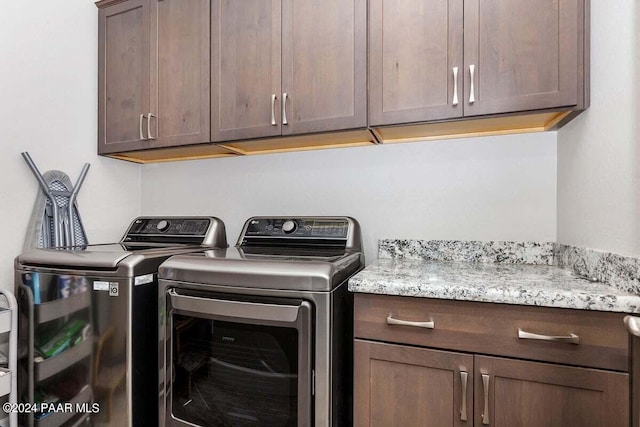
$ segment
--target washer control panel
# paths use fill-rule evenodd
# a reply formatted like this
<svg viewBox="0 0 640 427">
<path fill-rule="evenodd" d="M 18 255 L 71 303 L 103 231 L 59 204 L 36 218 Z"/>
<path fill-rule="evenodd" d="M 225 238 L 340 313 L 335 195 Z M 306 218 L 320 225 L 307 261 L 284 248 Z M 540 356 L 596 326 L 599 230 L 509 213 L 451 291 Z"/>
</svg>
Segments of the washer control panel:
<svg viewBox="0 0 640 427">
<path fill-rule="evenodd" d="M 133 222 L 128 231 L 125 240 L 131 240 L 131 237 L 143 235 L 155 235 L 192 236 L 205 236 L 210 224 L 210 219 L 204 218 L 186 218 L 172 217 L 168 218 L 156 217 L 152 218 L 138 218 Z"/>
<path fill-rule="evenodd" d="M 244 233 L 245 237 L 307 238 L 343 239 L 347 238 L 349 227 L 349 223 L 346 219 L 336 218 L 265 218 L 253 218 L 249 220 Z"/>
</svg>

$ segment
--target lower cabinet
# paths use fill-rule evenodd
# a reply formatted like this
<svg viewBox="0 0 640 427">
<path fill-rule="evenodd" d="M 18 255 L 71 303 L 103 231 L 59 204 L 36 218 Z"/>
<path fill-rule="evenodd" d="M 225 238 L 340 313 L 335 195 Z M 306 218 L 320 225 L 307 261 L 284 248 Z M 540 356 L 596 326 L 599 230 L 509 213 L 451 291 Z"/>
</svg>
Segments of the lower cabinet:
<svg viewBox="0 0 640 427">
<path fill-rule="evenodd" d="M 471 425 L 473 418 L 473 388 L 471 384 L 473 380 L 473 356 L 457 353 L 358 340 L 356 340 L 354 352 L 354 400 L 355 404 L 354 417 L 354 426 L 391 427 L 431 426 L 436 427 Z"/>
<path fill-rule="evenodd" d="M 538 426 L 561 427 L 569 426 L 592 427 L 614 427 L 629 426 L 629 374 L 599 370 L 483 356 L 474 356 L 474 426 Z"/>
<path fill-rule="evenodd" d="M 630 385 L 628 364 L 623 366 L 619 360 L 628 343 L 619 313 L 581 312 L 577 310 L 533 308 L 480 303 L 441 301 L 418 298 L 378 296 L 355 294 L 354 389 L 354 427 L 468 426 L 525 427 L 531 426 L 560 427 L 615 427 L 630 426 Z M 565 330 L 574 341 L 548 340 L 559 336 L 538 335 L 533 339 L 517 333 L 525 325 L 539 329 Z M 501 340 L 495 325 L 511 323 L 514 330 L 513 338 Z M 592 357 L 591 353 L 602 353 L 603 359 Z M 598 334 L 591 334 L 592 327 L 600 328 Z M 584 367 L 572 361 L 587 361 Z M 528 349 L 532 357 L 521 357 Z M 497 343 L 491 348 L 486 341 Z M 447 317 L 453 311 L 460 315 Z M 458 339 L 447 338 L 458 334 Z"/>
<path fill-rule="evenodd" d="M 509 359 L 466 354 L 361 340 L 355 340 L 354 425 L 358 427 L 467 426 L 577 426 L 586 427 L 607 426 L 628 426 L 628 408 L 629 382 L 627 374 L 607 371 Z"/>
</svg>

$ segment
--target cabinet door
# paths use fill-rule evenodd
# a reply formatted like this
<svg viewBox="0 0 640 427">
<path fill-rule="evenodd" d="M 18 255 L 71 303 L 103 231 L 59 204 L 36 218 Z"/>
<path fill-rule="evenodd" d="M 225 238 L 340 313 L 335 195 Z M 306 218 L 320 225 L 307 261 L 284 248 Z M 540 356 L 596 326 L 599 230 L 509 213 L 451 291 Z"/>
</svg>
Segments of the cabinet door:
<svg viewBox="0 0 640 427">
<path fill-rule="evenodd" d="M 142 115 L 149 113 L 150 89 L 150 57 L 149 53 L 150 23 L 150 9 L 148 0 L 131 0 L 99 10 L 99 89 L 98 152 L 102 154 L 145 147 L 141 134 L 143 125 Z"/>
<path fill-rule="evenodd" d="M 463 49 L 463 0 L 370 0 L 369 24 L 369 125 L 396 124 L 458 117 L 462 116 Z"/>
<path fill-rule="evenodd" d="M 561 427 L 570 426 L 593 427 L 620 427 L 629 425 L 629 381 L 628 374 L 598 370 L 488 357 L 475 356 L 475 411 L 474 418 L 476 426 L 481 427 L 486 425 L 500 427 L 531 426 Z"/>
<path fill-rule="evenodd" d="M 539 1 L 517 0 L 465 0 L 464 23 L 465 92 L 464 115 L 468 116 L 570 106 L 578 104 L 579 17 L 582 13 L 582 0 L 551 0 Z M 472 80 L 470 66 L 474 69 Z"/>
<path fill-rule="evenodd" d="M 324 1 L 308 0 L 283 0 L 282 37 L 282 92 L 287 94 L 287 99 L 283 99 L 283 134 L 296 134 L 362 127 L 366 127 L 366 0 L 328 0 Z"/>
<path fill-rule="evenodd" d="M 212 64 L 211 72 L 212 98 L 211 107 L 212 141 L 222 141 L 280 135 L 281 39 L 281 7 L 280 0 L 213 0 L 211 18 L 212 31 L 211 38 L 211 48 Z"/>
<path fill-rule="evenodd" d="M 473 356 L 456 353 L 404 346 L 355 340 L 354 367 L 354 427 L 423 427 L 468 426 L 472 425 L 472 400 Z M 464 372 L 468 378 L 463 382 Z"/>
<path fill-rule="evenodd" d="M 632 377 L 631 382 L 631 420 L 630 427 L 640 427 L 640 337 L 630 334 L 629 338 L 630 346 L 630 372 Z"/>
<path fill-rule="evenodd" d="M 151 46 L 151 110 L 153 116 L 149 119 L 148 138 L 152 139 L 152 146 L 174 146 L 207 142 L 210 140 L 210 91 L 209 87 L 210 77 L 210 0 L 153 0 L 153 12 Z"/>
</svg>

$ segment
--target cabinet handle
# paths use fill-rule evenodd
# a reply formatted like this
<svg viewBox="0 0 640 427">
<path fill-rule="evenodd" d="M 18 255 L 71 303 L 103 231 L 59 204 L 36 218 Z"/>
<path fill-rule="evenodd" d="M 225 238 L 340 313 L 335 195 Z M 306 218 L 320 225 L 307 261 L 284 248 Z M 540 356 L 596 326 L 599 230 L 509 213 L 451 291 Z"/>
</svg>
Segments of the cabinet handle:
<svg viewBox="0 0 640 427">
<path fill-rule="evenodd" d="M 157 119 L 157 116 L 151 113 L 148 113 L 147 128 L 147 135 L 149 140 L 153 140 L 157 139 L 151 134 L 151 118 L 153 117 Z"/>
<path fill-rule="evenodd" d="M 272 94 L 271 97 L 271 125 L 273 126 L 277 126 L 277 124 L 275 114 L 275 102 L 277 98 L 276 94 Z"/>
<path fill-rule="evenodd" d="M 142 114 L 140 116 L 139 122 L 139 126 L 140 140 L 145 140 L 143 132 L 143 120 L 145 116 L 146 115 Z"/>
<path fill-rule="evenodd" d="M 424 328 L 429 329 L 434 329 L 435 325 L 434 326 L 434 321 L 421 322 L 407 321 L 395 319 L 390 314 L 386 319 L 386 323 L 389 325 L 395 325 L 408 326 Z"/>
<path fill-rule="evenodd" d="M 484 395 L 484 407 L 482 415 L 482 425 L 489 425 L 490 421 L 489 416 L 489 384 L 490 376 L 487 374 L 482 374 L 483 387 Z"/>
<path fill-rule="evenodd" d="M 283 93 L 282 98 L 282 124 L 284 125 L 288 125 L 288 122 L 286 112 L 286 103 L 288 98 L 288 94 L 287 93 Z"/>
<path fill-rule="evenodd" d="M 453 106 L 457 106 L 458 104 L 458 67 L 453 67 L 453 78 L 454 82 L 453 95 L 453 103 L 452 101 Z"/>
<path fill-rule="evenodd" d="M 474 77 L 475 71 L 475 64 L 474 66 L 473 64 L 469 66 L 470 76 L 470 89 L 469 104 L 473 104 L 475 101 Z"/>
<path fill-rule="evenodd" d="M 638 317 L 628 315 L 624 317 L 623 321 L 629 333 L 635 336 L 640 337 L 640 318 Z"/>
<path fill-rule="evenodd" d="M 466 397 L 467 393 L 467 387 L 468 373 L 460 370 L 460 374 L 462 386 L 462 396 L 460 416 L 460 421 L 467 421 L 467 401 Z"/>
<path fill-rule="evenodd" d="M 573 344 L 579 344 L 579 336 L 572 333 L 567 336 L 560 336 L 542 335 L 528 332 L 518 328 L 518 339 L 526 339 L 548 341 Z"/>
</svg>

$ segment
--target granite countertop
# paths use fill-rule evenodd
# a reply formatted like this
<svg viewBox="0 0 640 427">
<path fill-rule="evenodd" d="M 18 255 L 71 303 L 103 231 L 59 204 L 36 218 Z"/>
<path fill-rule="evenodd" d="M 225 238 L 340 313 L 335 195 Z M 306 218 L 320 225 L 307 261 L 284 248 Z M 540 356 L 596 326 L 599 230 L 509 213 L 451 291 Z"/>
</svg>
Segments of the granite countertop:
<svg viewBox="0 0 640 427">
<path fill-rule="evenodd" d="M 570 270 L 548 265 L 514 264 L 396 259 L 379 259 L 351 278 L 348 284 L 349 291 L 355 292 L 470 301 L 514 304 L 617 312 L 640 313 L 640 296 L 603 283 L 590 281 L 579 277 Z"/>
</svg>

